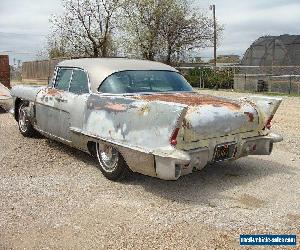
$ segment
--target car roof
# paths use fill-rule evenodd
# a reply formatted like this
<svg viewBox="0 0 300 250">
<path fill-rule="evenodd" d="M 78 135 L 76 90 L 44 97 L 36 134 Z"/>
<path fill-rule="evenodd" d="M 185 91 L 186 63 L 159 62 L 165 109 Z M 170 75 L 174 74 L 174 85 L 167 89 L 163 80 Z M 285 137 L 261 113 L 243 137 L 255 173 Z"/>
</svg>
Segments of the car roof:
<svg viewBox="0 0 300 250">
<path fill-rule="evenodd" d="M 158 62 L 151 61 L 145 60 L 129 59 L 125 58 L 83 58 L 81 59 L 77 59 L 67 60 L 63 61 L 58 64 L 59 67 L 74 67 L 79 68 L 85 70 L 88 74 L 91 88 L 92 92 L 96 92 L 99 86 L 107 77 L 116 72 L 124 71 L 129 70 L 161 70 L 178 72 L 176 69 L 168 65 Z"/>
</svg>

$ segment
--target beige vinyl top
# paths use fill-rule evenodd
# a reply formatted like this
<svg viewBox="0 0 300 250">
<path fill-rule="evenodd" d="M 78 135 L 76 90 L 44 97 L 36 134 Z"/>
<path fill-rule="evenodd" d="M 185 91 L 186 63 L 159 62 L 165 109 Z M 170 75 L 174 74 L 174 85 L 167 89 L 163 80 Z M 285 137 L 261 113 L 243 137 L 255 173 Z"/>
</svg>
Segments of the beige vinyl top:
<svg viewBox="0 0 300 250">
<path fill-rule="evenodd" d="M 77 59 L 67 60 L 63 61 L 58 64 L 59 67 L 73 67 L 80 68 L 84 70 L 88 73 L 89 78 L 92 92 L 96 92 L 99 86 L 107 77 L 116 72 L 130 70 L 162 70 L 178 72 L 176 69 L 163 63 L 145 60 L 141 60 L 122 58 L 85 58 L 81 59 Z"/>
</svg>

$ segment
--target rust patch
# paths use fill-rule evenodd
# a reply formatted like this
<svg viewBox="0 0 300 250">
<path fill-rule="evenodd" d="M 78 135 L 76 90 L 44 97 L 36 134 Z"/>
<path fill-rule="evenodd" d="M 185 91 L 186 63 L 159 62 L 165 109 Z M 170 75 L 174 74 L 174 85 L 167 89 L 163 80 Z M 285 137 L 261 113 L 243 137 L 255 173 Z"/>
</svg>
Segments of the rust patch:
<svg viewBox="0 0 300 250">
<path fill-rule="evenodd" d="M 139 114 L 142 115 L 147 115 L 148 114 L 150 110 L 149 106 L 146 105 L 146 106 L 141 107 L 139 110 Z"/>
<path fill-rule="evenodd" d="M 253 113 L 249 112 L 244 112 L 244 114 L 246 114 L 248 116 L 249 120 L 249 122 L 253 122 L 254 121 L 254 117 Z"/>
<path fill-rule="evenodd" d="M 191 93 L 179 93 L 177 94 L 163 94 L 143 95 L 133 96 L 134 100 L 135 99 L 150 101 L 161 101 L 178 103 L 187 105 L 191 106 L 208 105 L 212 105 L 216 107 L 226 107 L 230 109 L 237 110 L 241 108 L 239 104 L 235 102 L 221 98 L 219 98 L 207 95 L 203 95 Z"/>
<path fill-rule="evenodd" d="M 60 94 L 60 93 L 57 89 L 53 88 L 49 88 L 46 93 L 51 96 L 56 96 Z"/>
<path fill-rule="evenodd" d="M 0 96 L 2 96 L 7 97 L 8 95 L 0 92 Z"/>
<path fill-rule="evenodd" d="M 111 102 L 108 102 L 104 107 L 111 110 L 118 111 L 123 111 L 127 110 L 127 106 L 123 104 L 115 104 Z"/>
<path fill-rule="evenodd" d="M 189 123 L 190 122 L 185 119 L 183 119 L 183 123 L 182 124 L 183 128 L 190 129 L 191 128 L 191 124 Z"/>
</svg>

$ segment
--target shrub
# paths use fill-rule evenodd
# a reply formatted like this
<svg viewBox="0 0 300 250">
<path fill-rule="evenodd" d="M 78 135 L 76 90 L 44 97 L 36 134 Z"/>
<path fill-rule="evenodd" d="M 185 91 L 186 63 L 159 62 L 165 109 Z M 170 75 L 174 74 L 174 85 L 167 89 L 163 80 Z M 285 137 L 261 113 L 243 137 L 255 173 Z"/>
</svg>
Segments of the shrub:
<svg viewBox="0 0 300 250">
<path fill-rule="evenodd" d="M 225 89 L 229 89 L 233 88 L 234 78 L 233 70 L 230 68 L 218 68 L 215 70 L 211 68 L 192 68 L 194 69 L 190 69 L 184 74 L 186 78 L 193 87 L 199 87 L 200 85 L 200 76 L 201 78 L 205 88 L 213 88 L 217 89 L 220 88 Z"/>
</svg>

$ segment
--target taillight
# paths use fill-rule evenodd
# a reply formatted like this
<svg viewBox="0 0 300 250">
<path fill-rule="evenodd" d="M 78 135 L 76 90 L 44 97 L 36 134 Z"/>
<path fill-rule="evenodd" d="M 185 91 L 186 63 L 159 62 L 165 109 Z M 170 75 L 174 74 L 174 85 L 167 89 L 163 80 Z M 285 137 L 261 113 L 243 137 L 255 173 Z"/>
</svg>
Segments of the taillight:
<svg viewBox="0 0 300 250">
<path fill-rule="evenodd" d="M 273 118 L 273 114 L 272 116 L 270 116 L 266 122 L 266 123 L 264 128 L 265 130 L 265 128 L 270 129 L 272 125 L 271 122 Z"/>
<path fill-rule="evenodd" d="M 177 145 L 177 137 L 179 130 L 179 128 L 175 128 L 175 130 L 174 130 L 170 139 L 171 146 L 172 145 L 174 146 Z"/>
</svg>

